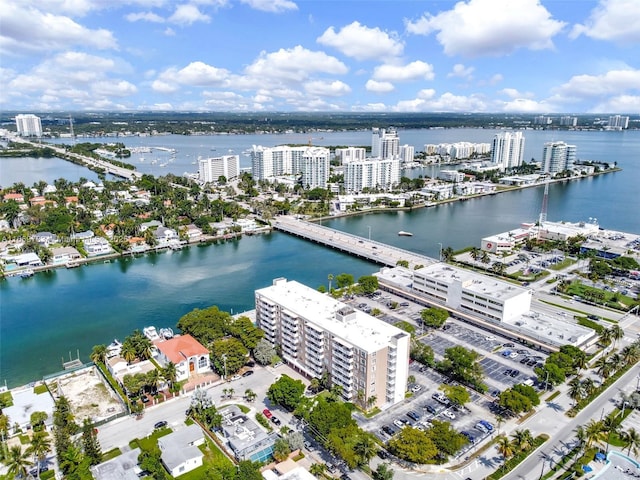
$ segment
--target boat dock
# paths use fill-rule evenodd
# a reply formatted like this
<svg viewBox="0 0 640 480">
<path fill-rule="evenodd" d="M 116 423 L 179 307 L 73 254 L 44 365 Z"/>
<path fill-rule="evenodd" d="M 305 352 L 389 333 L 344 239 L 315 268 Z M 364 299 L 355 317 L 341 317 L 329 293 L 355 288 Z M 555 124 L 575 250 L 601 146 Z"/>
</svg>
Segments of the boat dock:
<svg viewBox="0 0 640 480">
<path fill-rule="evenodd" d="M 297 219 L 291 216 L 280 216 L 274 221 L 273 226 L 277 230 L 297 236 L 367 260 L 383 265 L 392 267 L 397 265 L 399 260 L 407 261 L 410 269 L 420 266 L 426 266 L 437 263 L 436 259 L 361 237 L 309 222 Z"/>
</svg>

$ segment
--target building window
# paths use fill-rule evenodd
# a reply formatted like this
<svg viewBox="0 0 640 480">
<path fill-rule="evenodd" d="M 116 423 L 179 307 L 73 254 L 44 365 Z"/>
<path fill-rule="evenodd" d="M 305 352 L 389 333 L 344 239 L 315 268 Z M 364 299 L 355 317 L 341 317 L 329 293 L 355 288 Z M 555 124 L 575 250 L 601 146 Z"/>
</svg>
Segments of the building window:
<svg viewBox="0 0 640 480">
<path fill-rule="evenodd" d="M 199 358 L 198 364 L 198 368 L 203 368 L 207 367 L 208 364 L 207 357 L 203 356 Z"/>
</svg>

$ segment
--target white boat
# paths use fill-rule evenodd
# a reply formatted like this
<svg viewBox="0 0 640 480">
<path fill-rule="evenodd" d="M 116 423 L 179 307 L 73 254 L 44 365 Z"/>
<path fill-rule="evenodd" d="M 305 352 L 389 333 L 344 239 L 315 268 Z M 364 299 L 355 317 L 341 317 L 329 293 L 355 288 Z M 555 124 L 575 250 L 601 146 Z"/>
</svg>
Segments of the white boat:
<svg viewBox="0 0 640 480">
<path fill-rule="evenodd" d="M 108 359 L 109 358 L 119 355 L 123 344 L 116 339 L 114 339 L 112 343 L 108 346 L 107 347 L 107 351 L 106 355 Z"/>
<path fill-rule="evenodd" d="M 400 236 L 413 236 L 413 234 L 409 232 L 403 231 L 399 231 L 398 234 Z"/>
<path fill-rule="evenodd" d="M 159 340 L 160 338 L 156 329 L 154 326 L 143 327 L 143 334 L 151 341 Z"/>
<path fill-rule="evenodd" d="M 161 337 L 168 339 L 173 338 L 174 334 L 173 330 L 171 328 L 167 327 L 165 328 L 161 328 L 159 332 Z"/>
<path fill-rule="evenodd" d="M 31 269 L 25 269 L 19 273 L 19 276 L 23 278 L 28 278 L 33 276 L 34 275 L 34 271 Z"/>
</svg>

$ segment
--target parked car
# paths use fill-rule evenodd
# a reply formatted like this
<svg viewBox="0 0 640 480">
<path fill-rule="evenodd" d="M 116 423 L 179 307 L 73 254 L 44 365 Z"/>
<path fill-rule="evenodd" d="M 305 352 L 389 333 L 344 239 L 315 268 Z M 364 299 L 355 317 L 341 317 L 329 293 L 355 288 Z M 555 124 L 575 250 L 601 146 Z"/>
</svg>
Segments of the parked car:
<svg viewBox="0 0 640 480">
<path fill-rule="evenodd" d="M 494 428 L 492 424 L 485 420 L 480 420 L 479 423 L 480 424 L 484 426 L 489 432 L 493 431 Z"/>
<path fill-rule="evenodd" d="M 479 422 L 473 427 L 476 429 L 482 432 L 483 433 L 489 433 L 489 431 L 483 424 Z"/>
<path fill-rule="evenodd" d="M 444 416 L 452 420 L 454 420 L 456 417 L 454 413 L 448 410 L 445 410 L 443 413 Z"/>
<path fill-rule="evenodd" d="M 438 412 L 434 406 L 432 405 L 426 405 L 424 408 L 430 413 L 434 415 L 436 415 Z"/>
<path fill-rule="evenodd" d="M 252 370 L 247 370 L 249 371 L 245 371 L 242 375 L 242 377 L 247 377 L 253 374 L 255 372 Z"/>
<path fill-rule="evenodd" d="M 271 416 L 270 419 L 275 425 L 280 425 L 281 423 L 281 422 L 277 417 L 273 416 Z"/>
<path fill-rule="evenodd" d="M 415 393 L 419 392 L 422 388 L 421 385 L 414 385 L 411 389 L 412 392 Z"/>
<path fill-rule="evenodd" d="M 394 425 L 399 428 L 402 428 L 406 425 L 403 422 L 398 419 L 397 419 L 393 421 L 393 423 Z"/>
<path fill-rule="evenodd" d="M 233 381 L 241 379 L 241 376 L 236 374 L 237 375 L 233 375 L 230 380 Z"/>
<path fill-rule="evenodd" d="M 262 413 L 263 413 L 266 418 L 269 419 L 271 418 L 273 414 L 271 413 L 269 409 L 264 409 Z"/>
<path fill-rule="evenodd" d="M 154 428 L 157 429 L 163 428 L 163 427 L 167 426 L 168 422 L 165 420 L 161 420 L 163 421 L 159 421 L 154 424 Z"/>
<path fill-rule="evenodd" d="M 510 374 L 511 377 L 513 378 L 517 377 L 520 373 L 519 370 L 512 370 Z"/>
<path fill-rule="evenodd" d="M 467 438 L 468 441 L 473 444 L 474 442 L 475 444 L 475 437 L 470 433 L 466 431 L 461 431 L 460 433 Z"/>
<path fill-rule="evenodd" d="M 408 413 L 407 411 L 407 416 L 412 419 L 412 420 L 417 421 L 419 420 L 421 416 L 416 412 L 414 411 L 409 411 Z"/>
<path fill-rule="evenodd" d="M 379 449 L 377 452 L 378 457 L 382 459 L 386 459 L 390 456 L 389 455 L 387 451 L 383 449 Z"/>
</svg>

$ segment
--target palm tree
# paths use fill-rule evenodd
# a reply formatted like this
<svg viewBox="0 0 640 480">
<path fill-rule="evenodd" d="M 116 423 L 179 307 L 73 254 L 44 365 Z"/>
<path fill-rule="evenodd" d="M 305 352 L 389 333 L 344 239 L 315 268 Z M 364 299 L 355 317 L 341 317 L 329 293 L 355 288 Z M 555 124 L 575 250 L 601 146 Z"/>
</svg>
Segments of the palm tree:
<svg viewBox="0 0 640 480">
<path fill-rule="evenodd" d="M 454 251 L 452 247 L 448 246 L 442 250 L 442 257 L 445 262 L 451 261 L 452 260 L 454 255 Z"/>
<path fill-rule="evenodd" d="M 579 376 L 575 376 L 568 384 L 569 388 L 568 392 L 568 396 L 575 402 L 574 405 L 577 405 L 578 401 L 582 399 L 585 393 L 584 386 Z"/>
<path fill-rule="evenodd" d="M 476 261 L 481 258 L 482 255 L 481 250 L 476 247 L 472 247 L 470 251 L 470 255 L 473 260 Z"/>
<path fill-rule="evenodd" d="M 515 452 L 515 448 L 513 443 L 506 436 L 502 436 L 498 438 L 496 445 L 498 452 L 505 458 L 505 462 L 509 458 L 513 456 Z"/>
<path fill-rule="evenodd" d="M 48 454 L 51 449 L 51 442 L 48 436 L 45 432 L 36 432 L 31 436 L 30 444 L 26 452 L 26 453 L 34 456 L 34 463 L 37 467 L 37 478 L 40 478 L 40 463 L 46 459 L 47 452 Z"/>
<path fill-rule="evenodd" d="M 602 421 L 598 421 L 591 419 L 584 428 L 584 433 L 586 442 L 585 446 L 588 450 L 594 443 L 598 443 L 605 439 L 604 432 L 604 426 Z"/>
<path fill-rule="evenodd" d="M 580 426 L 577 427 L 575 431 L 576 435 L 576 439 L 581 452 L 584 447 L 587 439 L 586 435 L 586 431 L 584 427 L 580 425 Z"/>
<path fill-rule="evenodd" d="M 592 378 L 588 377 L 582 381 L 582 385 L 585 393 L 588 396 L 592 394 L 594 392 L 595 388 L 594 380 Z"/>
<path fill-rule="evenodd" d="M 121 349 L 120 356 L 128 363 L 133 362 L 137 357 L 135 349 L 131 342 L 124 342 Z"/>
<path fill-rule="evenodd" d="M 623 329 L 618 324 L 614 324 L 609 328 L 610 332 L 611 340 L 613 341 L 613 345 L 615 348 L 616 343 L 621 340 L 624 336 L 625 334 Z"/>
<path fill-rule="evenodd" d="M 624 366 L 624 362 L 621 355 L 619 353 L 615 353 L 609 356 L 609 362 L 611 366 L 611 370 L 615 372 Z"/>
<path fill-rule="evenodd" d="M 229 388 L 228 391 L 228 397 L 231 398 L 232 398 L 235 391 L 233 388 Z"/>
<path fill-rule="evenodd" d="M 16 445 L 11 447 L 8 453 L 8 457 L 4 461 L 4 462 L 8 468 L 8 474 L 12 477 L 16 477 L 20 476 L 23 478 L 27 476 L 27 471 L 26 469 L 29 464 L 28 455 L 26 452 L 23 452 L 20 446 Z"/>
<path fill-rule="evenodd" d="M 634 364 L 640 360 L 640 348 L 637 343 L 633 343 L 624 347 L 621 351 L 620 354 L 623 360 L 626 365 Z"/>
<path fill-rule="evenodd" d="M 358 464 L 366 464 L 368 465 L 372 457 L 376 455 L 377 450 L 376 444 L 373 440 L 369 435 L 364 435 L 358 439 L 356 443 L 353 448 L 355 453 L 358 458 Z"/>
<path fill-rule="evenodd" d="M 634 457 L 638 458 L 638 454 L 640 450 L 640 432 L 636 431 L 632 426 L 629 430 L 622 432 L 620 436 L 628 450 L 626 451 L 628 456 L 633 449 Z"/>
<path fill-rule="evenodd" d="M 377 400 L 377 396 L 375 395 L 371 395 L 367 400 L 367 406 L 369 409 L 373 407 L 372 406 L 376 404 Z"/>
<path fill-rule="evenodd" d="M 310 466 L 309 471 L 314 476 L 318 477 L 322 476 L 327 468 L 326 464 L 322 463 L 315 463 Z"/>
<path fill-rule="evenodd" d="M 500 428 L 502 424 L 503 422 L 504 424 L 505 419 L 504 417 L 500 415 L 496 415 L 495 419 L 496 419 L 497 428 L 496 429 L 498 433 L 499 435 L 500 433 Z"/>
<path fill-rule="evenodd" d="M 513 442 L 515 447 L 522 451 L 528 450 L 531 446 L 533 442 L 533 438 L 531 434 L 530 430 L 526 429 L 524 430 L 518 429 L 512 434 Z"/>
<path fill-rule="evenodd" d="M 162 375 L 167 382 L 169 382 L 170 388 L 172 388 L 177 378 L 177 370 L 176 366 L 173 362 L 169 362 L 163 367 Z"/>
<path fill-rule="evenodd" d="M 328 291 L 331 292 L 332 284 L 332 280 L 334 279 L 334 275 L 333 274 L 329 274 L 328 277 L 329 286 Z"/>
<path fill-rule="evenodd" d="M 604 380 L 610 376 L 611 372 L 611 364 L 607 356 L 603 355 L 597 359 L 594 365 L 596 369 L 596 373 Z"/>
<path fill-rule="evenodd" d="M 102 344 L 103 345 L 95 345 L 92 350 L 92 352 L 90 356 L 91 361 L 95 363 L 103 363 L 107 352 L 107 349 L 106 345 Z"/>
<path fill-rule="evenodd" d="M 600 334 L 598 339 L 598 343 L 603 346 L 605 347 L 610 345 L 612 341 L 612 337 L 613 333 L 612 330 L 608 329 L 603 329 Z"/>
</svg>

